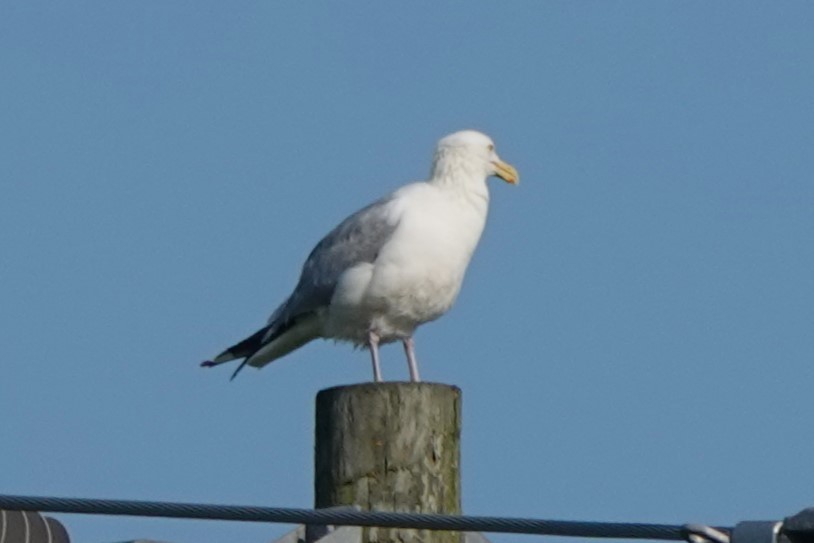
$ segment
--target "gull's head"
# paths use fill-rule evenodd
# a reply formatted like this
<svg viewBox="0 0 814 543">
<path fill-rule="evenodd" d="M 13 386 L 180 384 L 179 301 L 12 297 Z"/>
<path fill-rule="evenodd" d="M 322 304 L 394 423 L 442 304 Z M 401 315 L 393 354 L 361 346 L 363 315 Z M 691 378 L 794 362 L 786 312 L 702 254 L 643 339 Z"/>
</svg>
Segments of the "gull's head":
<svg viewBox="0 0 814 543">
<path fill-rule="evenodd" d="M 433 164 L 432 179 L 439 179 L 451 176 L 463 175 L 483 179 L 493 176 L 499 177 L 511 184 L 517 184 L 519 180 L 518 172 L 514 167 L 500 159 L 495 150 L 494 142 L 487 135 L 471 130 L 465 130 L 448 135 L 439 141 L 436 150 Z"/>
</svg>

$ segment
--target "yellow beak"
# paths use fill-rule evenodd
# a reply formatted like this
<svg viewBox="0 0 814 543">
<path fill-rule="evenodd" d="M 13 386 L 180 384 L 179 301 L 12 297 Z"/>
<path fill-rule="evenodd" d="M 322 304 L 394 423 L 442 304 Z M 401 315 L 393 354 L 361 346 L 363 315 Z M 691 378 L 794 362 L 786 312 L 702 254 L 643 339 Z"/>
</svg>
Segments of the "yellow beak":
<svg viewBox="0 0 814 543">
<path fill-rule="evenodd" d="M 500 160 L 492 162 L 496 170 L 495 175 L 503 179 L 508 183 L 515 185 L 519 182 L 519 175 L 516 169 L 509 164 Z"/>
</svg>

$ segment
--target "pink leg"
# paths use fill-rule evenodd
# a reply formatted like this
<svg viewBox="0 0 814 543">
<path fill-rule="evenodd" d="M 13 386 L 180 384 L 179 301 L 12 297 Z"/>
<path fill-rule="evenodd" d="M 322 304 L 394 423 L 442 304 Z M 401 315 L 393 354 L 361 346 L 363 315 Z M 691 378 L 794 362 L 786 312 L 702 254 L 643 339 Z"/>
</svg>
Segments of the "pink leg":
<svg viewBox="0 0 814 543">
<path fill-rule="evenodd" d="M 412 337 L 409 337 L 402 340 L 404 345 L 405 352 L 407 357 L 411 382 L 420 382 L 421 380 L 419 374 L 417 362 L 414 349 L 414 341 Z"/>
<path fill-rule="evenodd" d="M 379 354 L 378 347 L 380 339 L 378 335 L 373 331 L 369 331 L 368 336 L 368 344 L 370 349 L 372 361 L 374 378 L 374 382 L 383 382 L 379 359 Z"/>
</svg>

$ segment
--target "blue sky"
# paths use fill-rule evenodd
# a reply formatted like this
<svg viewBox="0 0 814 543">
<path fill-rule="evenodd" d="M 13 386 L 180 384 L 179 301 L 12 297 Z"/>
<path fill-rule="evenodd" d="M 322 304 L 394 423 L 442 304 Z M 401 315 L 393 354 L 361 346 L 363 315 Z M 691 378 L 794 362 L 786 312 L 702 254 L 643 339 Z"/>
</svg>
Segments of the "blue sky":
<svg viewBox="0 0 814 543">
<path fill-rule="evenodd" d="M 228 381 L 229 370 L 201 370 L 197 364 L 259 326 L 293 286 L 310 248 L 345 215 L 404 183 L 425 177 L 435 141 L 464 127 L 486 131 L 523 178 L 516 188 L 494 181 L 489 223 L 454 310 L 416 335 L 423 378 L 461 386 L 464 395 L 463 490 L 465 513 L 584 520 L 730 524 L 740 520 L 780 518 L 812 504 L 814 441 L 808 437 L 814 369 L 814 62 L 814 5 L 803 2 L 416 2 L 412 3 L 146 2 L 33 2 L 5 2 L 0 9 L 0 309 L 3 368 L 0 386 L 1 493 L 311 507 L 314 395 L 322 388 L 370 379 L 368 356 L 345 345 L 317 342 L 266 368 Z M 291 526 L 60 515 L 76 541 L 102 543 L 140 537 L 178 542 L 271 541 Z M 407 378 L 400 346 L 382 349 L 385 378 Z M 494 535 L 495 543 L 526 538 Z"/>
</svg>

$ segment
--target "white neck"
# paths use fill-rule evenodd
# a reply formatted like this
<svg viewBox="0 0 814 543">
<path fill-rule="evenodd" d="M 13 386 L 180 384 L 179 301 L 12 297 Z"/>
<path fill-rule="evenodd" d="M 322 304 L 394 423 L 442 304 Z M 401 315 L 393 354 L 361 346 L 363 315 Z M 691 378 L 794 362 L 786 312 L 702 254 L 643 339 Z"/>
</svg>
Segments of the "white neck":
<svg viewBox="0 0 814 543">
<path fill-rule="evenodd" d="M 474 197 L 488 201 L 489 195 L 486 181 L 487 173 L 478 164 L 468 160 L 453 151 L 438 151 L 434 160 L 429 183 L 445 189 L 463 193 L 469 197 Z"/>
</svg>

